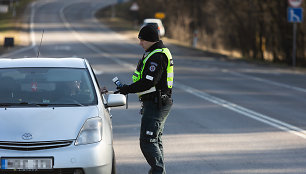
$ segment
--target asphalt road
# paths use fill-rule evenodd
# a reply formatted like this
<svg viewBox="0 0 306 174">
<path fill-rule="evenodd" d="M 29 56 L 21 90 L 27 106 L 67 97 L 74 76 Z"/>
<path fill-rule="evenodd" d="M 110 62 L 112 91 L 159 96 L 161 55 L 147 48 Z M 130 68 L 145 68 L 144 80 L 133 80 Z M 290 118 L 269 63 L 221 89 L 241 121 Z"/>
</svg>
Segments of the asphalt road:
<svg viewBox="0 0 306 174">
<path fill-rule="evenodd" d="M 301 174 L 306 172 L 306 72 L 289 68 L 284 68 L 258 65 L 237 61 L 229 60 L 221 56 L 181 47 L 166 43 L 172 52 L 175 65 L 174 104 L 172 111 L 167 121 L 164 134 L 165 156 L 167 168 L 167 173 L 172 174 L 256 174 Z M 13 58 L 22 57 L 36 57 L 42 33 L 44 29 L 43 41 L 40 50 L 40 57 L 83 57 L 87 58 L 95 70 L 101 86 L 105 86 L 110 90 L 116 90 L 111 78 L 118 76 L 121 81 L 129 84 L 135 67 L 143 51 L 135 39 L 129 39 L 126 35 L 113 32 L 94 18 L 94 13 L 98 8 L 117 2 L 113 0 L 38 0 L 32 7 L 28 17 L 30 28 L 29 36 L 33 42 L 31 46 L 0 56 Z M 117 158 L 117 174 L 146 174 L 149 168 L 140 152 L 138 138 L 140 126 L 139 103 L 135 95 L 129 95 L 129 109 L 120 108 L 112 110 L 115 151 Z"/>
</svg>

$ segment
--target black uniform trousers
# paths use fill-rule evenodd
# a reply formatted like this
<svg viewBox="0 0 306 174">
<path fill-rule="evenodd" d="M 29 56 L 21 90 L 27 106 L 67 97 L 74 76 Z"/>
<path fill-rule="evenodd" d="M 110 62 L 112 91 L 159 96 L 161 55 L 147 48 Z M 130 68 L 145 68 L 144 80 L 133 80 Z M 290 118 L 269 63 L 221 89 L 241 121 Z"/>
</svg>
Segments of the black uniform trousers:
<svg viewBox="0 0 306 174">
<path fill-rule="evenodd" d="M 141 123 L 140 140 L 140 147 L 144 156 L 151 167 L 152 174 L 166 174 L 164 159 L 162 139 L 162 136 L 165 123 L 171 109 L 173 102 L 171 98 L 167 97 L 161 99 L 161 105 L 156 100 L 152 99 L 146 100 L 142 100 L 143 104 L 143 111 Z"/>
</svg>

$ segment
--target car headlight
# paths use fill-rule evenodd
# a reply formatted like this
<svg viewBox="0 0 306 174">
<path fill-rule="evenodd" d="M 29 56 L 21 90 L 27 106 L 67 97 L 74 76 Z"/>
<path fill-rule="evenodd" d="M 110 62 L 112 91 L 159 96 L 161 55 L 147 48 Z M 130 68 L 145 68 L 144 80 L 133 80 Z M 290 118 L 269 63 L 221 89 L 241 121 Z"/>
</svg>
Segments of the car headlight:
<svg viewBox="0 0 306 174">
<path fill-rule="evenodd" d="M 75 145 L 82 145 L 100 142 L 102 138 L 102 119 L 98 117 L 93 117 L 95 118 L 90 118 L 87 120 L 86 121 L 82 127 L 76 140 Z"/>
</svg>

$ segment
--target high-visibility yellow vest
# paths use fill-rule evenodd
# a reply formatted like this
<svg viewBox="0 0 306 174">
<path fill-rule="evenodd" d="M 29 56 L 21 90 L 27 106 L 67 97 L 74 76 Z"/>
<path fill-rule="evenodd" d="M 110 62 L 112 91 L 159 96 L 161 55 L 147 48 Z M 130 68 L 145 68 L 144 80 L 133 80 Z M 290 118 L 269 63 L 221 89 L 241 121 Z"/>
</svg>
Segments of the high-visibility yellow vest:
<svg viewBox="0 0 306 174">
<path fill-rule="evenodd" d="M 166 56 L 168 60 L 167 73 L 167 87 L 171 89 L 173 85 L 174 70 L 173 69 L 173 61 L 172 56 L 168 48 L 163 48 L 159 49 L 156 49 L 148 54 L 143 61 L 143 62 L 140 73 L 137 69 L 134 73 L 132 77 L 134 83 L 142 79 L 142 76 L 145 65 L 147 61 L 153 54 L 158 53 L 164 53 Z M 157 88 L 153 87 L 152 88 L 146 91 L 137 94 L 140 96 L 144 94 L 150 93 L 156 91 L 156 89 Z"/>
</svg>

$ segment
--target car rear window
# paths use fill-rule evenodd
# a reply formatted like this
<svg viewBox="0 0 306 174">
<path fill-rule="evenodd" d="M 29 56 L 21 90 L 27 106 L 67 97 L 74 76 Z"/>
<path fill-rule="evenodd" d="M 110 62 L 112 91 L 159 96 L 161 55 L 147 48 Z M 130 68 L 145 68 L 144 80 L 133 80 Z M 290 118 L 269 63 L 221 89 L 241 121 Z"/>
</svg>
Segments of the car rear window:
<svg viewBox="0 0 306 174">
<path fill-rule="evenodd" d="M 87 70 L 88 69 L 76 68 L 8 68 L 6 69 L 0 69 L 0 103 L 22 103 L 33 104 L 56 105 L 92 105 L 97 104 L 97 98 L 93 83 Z"/>
</svg>

